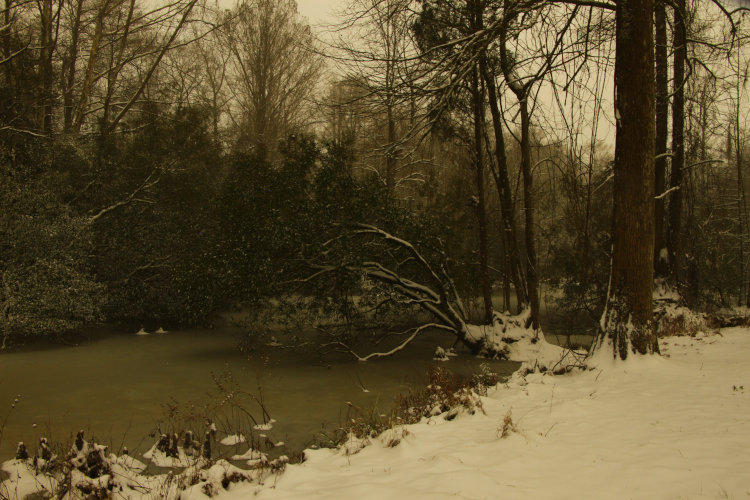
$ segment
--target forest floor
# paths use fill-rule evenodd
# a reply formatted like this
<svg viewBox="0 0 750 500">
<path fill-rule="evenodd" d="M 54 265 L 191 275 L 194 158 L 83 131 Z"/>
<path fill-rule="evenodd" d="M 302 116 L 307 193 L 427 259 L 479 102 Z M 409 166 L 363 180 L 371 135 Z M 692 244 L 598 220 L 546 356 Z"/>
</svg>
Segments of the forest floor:
<svg viewBox="0 0 750 500">
<path fill-rule="evenodd" d="M 461 413 L 450 422 L 441 415 L 387 431 L 360 450 L 359 443 L 350 443 L 337 450 L 307 450 L 305 463 L 287 466 L 284 472 L 210 490 L 219 499 L 394 499 L 482 498 L 523 499 L 659 499 L 750 498 L 750 328 L 730 328 L 713 335 L 661 339 L 662 355 L 619 362 L 599 360 L 598 368 L 561 375 L 517 374 L 506 383 L 493 387 L 481 401 L 482 411 Z M 206 488 L 199 483 L 180 493 L 182 498 L 205 498 Z M 142 495 L 133 490 L 121 492 L 123 498 L 168 498 L 142 488 Z M 14 473 L 8 462 L 4 468 Z"/>
</svg>

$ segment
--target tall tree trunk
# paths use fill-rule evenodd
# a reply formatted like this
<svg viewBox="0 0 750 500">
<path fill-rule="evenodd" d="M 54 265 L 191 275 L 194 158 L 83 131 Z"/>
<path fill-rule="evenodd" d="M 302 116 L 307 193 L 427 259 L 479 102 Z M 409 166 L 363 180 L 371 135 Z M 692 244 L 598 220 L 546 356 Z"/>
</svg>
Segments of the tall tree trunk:
<svg viewBox="0 0 750 500">
<path fill-rule="evenodd" d="M 741 138 L 742 132 L 741 128 L 742 98 L 743 85 L 747 80 L 747 73 L 743 71 L 741 54 L 739 48 L 736 52 L 737 75 L 736 92 L 734 107 L 734 113 L 732 127 L 734 130 L 735 139 L 734 146 L 734 157 L 736 164 L 738 191 L 738 210 L 740 249 L 740 278 L 741 278 L 739 306 L 746 306 L 750 305 L 750 283 L 746 283 L 746 278 L 744 248 L 744 232 L 748 225 L 747 196 L 747 187 L 748 180 L 743 173 L 742 169 L 743 163 L 742 146 L 743 146 Z M 743 300 L 743 292 L 746 293 Z"/>
<path fill-rule="evenodd" d="M 13 0 L 5 0 L 3 11 L 2 33 L 3 53 L 2 60 L 4 60 L 3 68 L 5 72 L 6 80 L 6 85 L 11 86 L 12 78 L 12 60 L 11 56 L 13 52 L 11 43 L 12 39 L 11 23 L 12 19 L 11 13 L 13 8 Z"/>
<path fill-rule="evenodd" d="M 62 80 L 63 106 L 63 128 L 65 132 L 71 132 L 73 129 L 73 121 L 75 108 L 74 101 L 74 91 L 78 53 L 78 46 L 80 37 L 81 21 L 84 0 L 77 0 L 75 4 L 75 12 L 70 34 L 71 39 L 69 51 L 65 58 L 63 63 Z"/>
<path fill-rule="evenodd" d="M 674 284 L 678 284 L 681 252 L 682 192 L 682 183 L 684 163 L 684 117 L 685 101 L 684 97 L 685 77 L 686 43 L 686 31 L 684 22 L 685 0 L 675 0 L 674 41 L 673 39 L 674 53 L 673 59 L 674 83 L 672 117 L 672 161 L 670 179 L 670 188 L 677 188 L 670 194 L 669 213 L 669 248 L 670 276 Z"/>
<path fill-rule="evenodd" d="M 741 307 L 745 304 L 748 297 L 745 287 L 745 259 L 744 242 L 745 220 L 745 199 L 743 175 L 741 165 L 740 145 L 739 134 L 736 134 L 736 152 L 735 156 L 737 184 L 737 195 L 736 193 L 738 229 L 740 280 L 737 305 Z"/>
<path fill-rule="evenodd" d="M 528 88 L 522 98 L 518 97 L 521 108 L 521 167 L 523 178 L 525 225 L 525 237 L 527 260 L 527 276 L 526 280 L 531 313 L 530 317 L 532 329 L 539 330 L 539 282 L 537 270 L 537 259 L 535 235 L 535 212 L 533 186 L 533 175 L 531 169 L 530 121 L 528 110 Z"/>
<path fill-rule="evenodd" d="M 523 177 L 525 228 L 525 238 L 527 263 L 526 285 L 530 308 L 530 322 L 534 329 L 539 329 L 539 306 L 537 264 L 535 237 L 535 221 L 533 191 L 533 177 L 531 169 L 530 132 L 530 118 L 528 110 L 528 100 L 533 80 L 523 83 L 516 73 L 514 57 L 508 50 L 506 44 L 507 26 L 500 31 L 499 37 L 500 65 L 506 82 L 518 101 L 520 107 L 521 125 L 521 170 Z"/>
<path fill-rule="evenodd" d="M 105 135 L 109 127 L 111 112 L 112 100 L 115 94 L 117 83 L 122 67 L 122 63 L 128 43 L 135 6 L 135 0 L 130 0 L 127 17 L 124 26 L 122 27 L 123 33 L 119 45 L 116 56 L 114 54 L 110 59 L 109 70 L 107 74 L 107 87 L 103 106 L 101 122 L 101 129 Z"/>
<path fill-rule="evenodd" d="M 655 25 L 656 100 L 655 179 L 655 195 L 660 195 L 665 192 L 666 176 L 669 99 L 668 94 L 668 66 L 666 13 L 664 0 L 656 0 L 654 17 Z M 667 263 L 662 254 L 662 249 L 665 248 L 664 238 L 665 198 L 656 198 L 655 203 L 655 234 L 654 257 L 654 269 L 656 277 L 665 277 L 668 272 Z"/>
<path fill-rule="evenodd" d="M 472 77 L 472 91 L 474 122 L 474 155 L 478 204 L 476 206 L 479 230 L 479 257 L 481 286 L 484 305 L 484 322 L 489 325 L 492 321 L 493 311 L 491 288 L 488 266 L 488 244 L 484 179 L 483 140 L 484 101 L 479 82 L 479 77 L 475 68 Z"/>
<path fill-rule="evenodd" d="M 41 0 L 39 8 L 40 12 L 40 40 L 39 65 L 42 83 L 42 90 L 40 114 L 41 113 L 39 122 L 41 131 L 47 135 L 51 135 L 52 131 L 53 89 L 53 74 L 52 59 L 53 45 L 52 0 Z"/>
<path fill-rule="evenodd" d="M 493 175 L 498 193 L 500 204 L 506 253 L 508 257 L 508 264 L 506 271 L 515 289 L 517 298 L 517 305 L 519 312 L 528 302 L 528 296 L 526 288 L 521 278 L 520 252 L 518 246 L 516 236 L 515 216 L 513 208 L 512 193 L 509 178 L 503 130 L 503 121 L 500 113 L 495 82 L 486 65 L 486 57 L 480 56 L 480 68 L 487 89 L 495 141 L 495 155 L 497 167 L 497 172 Z"/>
<path fill-rule="evenodd" d="M 510 259 L 508 251 L 507 234 L 502 230 L 500 240 L 502 248 L 503 268 L 503 312 L 510 311 L 510 299 L 511 293 L 510 288 L 511 282 L 510 277 L 511 269 Z"/>
<path fill-rule="evenodd" d="M 74 115 L 72 129 L 76 132 L 80 133 L 81 129 L 89 108 L 89 101 L 95 79 L 95 67 L 98 60 L 100 44 L 103 32 L 104 19 L 107 14 L 109 6 L 109 0 L 101 0 L 98 10 L 95 22 L 94 34 L 92 39 L 84 78 L 78 103 Z"/>
<path fill-rule="evenodd" d="M 624 360 L 632 353 L 658 353 L 658 344 L 653 326 L 652 315 L 654 222 L 654 177 L 655 99 L 653 13 L 653 0 L 618 0 L 616 10 L 615 112 L 616 120 L 616 141 L 614 175 L 613 248 L 609 290 L 605 309 L 592 353 L 605 347 L 612 349 L 613 355 Z"/>
</svg>

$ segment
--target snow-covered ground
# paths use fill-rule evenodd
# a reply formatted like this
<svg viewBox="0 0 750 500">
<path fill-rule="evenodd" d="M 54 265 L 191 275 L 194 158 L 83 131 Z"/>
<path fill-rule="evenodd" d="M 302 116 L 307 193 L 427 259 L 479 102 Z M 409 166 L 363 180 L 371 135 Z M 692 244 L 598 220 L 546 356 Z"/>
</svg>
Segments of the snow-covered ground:
<svg viewBox="0 0 750 500">
<path fill-rule="evenodd" d="M 529 374 L 492 389 L 482 401 L 484 413 L 462 414 L 450 422 L 439 415 L 418 423 L 389 431 L 355 454 L 349 456 L 341 450 L 308 450 L 305 464 L 287 466 L 283 474 L 266 473 L 262 486 L 257 480 L 213 489 L 218 498 L 305 499 L 459 498 L 548 499 L 659 499 L 750 498 L 750 329 L 735 328 L 707 337 L 674 337 L 661 341 L 663 357 L 600 362 L 596 369 L 559 376 Z M 205 498 L 199 485 L 182 494 L 182 498 Z M 138 495 L 124 491 L 124 497 Z"/>
<path fill-rule="evenodd" d="M 649 499 L 750 498 L 750 329 L 726 329 L 721 335 L 703 338 L 673 337 L 661 342 L 664 356 L 610 364 L 586 373 L 576 372 L 562 376 L 528 375 L 492 390 L 482 403 L 486 414 L 464 415 L 449 423 L 438 417 L 408 427 L 408 433 L 397 447 L 387 448 L 378 439 L 358 454 L 349 457 L 326 450 L 308 451 L 307 463 L 289 467 L 272 488 L 263 489 L 259 498 L 355 498 L 359 500 L 390 498 L 431 499 L 439 498 L 566 499 Z M 501 439 L 505 416 L 510 414 L 517 431 Z M 236 498 L 258 490 L 249 484 L 226 494 Z"/>
</svg>

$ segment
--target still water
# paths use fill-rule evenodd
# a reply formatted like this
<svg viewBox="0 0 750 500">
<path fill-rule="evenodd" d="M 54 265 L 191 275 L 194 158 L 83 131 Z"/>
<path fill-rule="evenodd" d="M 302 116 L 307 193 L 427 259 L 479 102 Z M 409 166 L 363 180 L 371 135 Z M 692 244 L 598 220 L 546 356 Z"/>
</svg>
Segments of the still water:
<svg viewBox="0 0 750 500">
<path fill-rule="evenodd" d="M 0 424 L 7 418 L 0 445 L 0 461 L 11 457 L 19 440 L 33 445 L 41 435 L 68 445 L 78 428 L 119 452 L 125 444 L 133 455 L 146 451 L 156 440 L 151 435 L 156 429 L 169 430 L 168 409 L 177 410 L 177 419 L 189 412 L 191 405 L 217 405 L 223 398 L 213 377 L 231 373 L 237 387 L 260 398 L 274 422 L 272 429 L 262 432 L 275 443 L 284 442 L 278 453 L 302 449 L 339 426 L 353 410 L 351 405 L 385 414 L 390 412 L 395 398 L 425 383 L 428 367 L 436 362 L 431 359 L 436 343 L 450 347 L 451 337 L 426 336 L 395 356 L 361 363 L 349 358 L 325 359 L 281 349 L 246 355 L 237 349 L 236 329 L 223 329 L 177 331 L 138 337 L 131 332 L 104 335 L 78 346 L 41 348 L 37 346 L 0 355 Z M 476 374 L 486 362 L 496 374 L 507 375 L 517 368 L 518 363 L 481 360 L 468 355 L 461 355 L 441 364 L 455 373 Z M 244 406 L 261 424 L 263 415 L 257 404 L 246 398 Z M 233 419 L 247 423 L 249 419 L 235 411 Z M 229 425 L 219 426 L 219 437 Z M 19 401 L 12 410 L 10 405 L 19 396 Z"/>
</svg>

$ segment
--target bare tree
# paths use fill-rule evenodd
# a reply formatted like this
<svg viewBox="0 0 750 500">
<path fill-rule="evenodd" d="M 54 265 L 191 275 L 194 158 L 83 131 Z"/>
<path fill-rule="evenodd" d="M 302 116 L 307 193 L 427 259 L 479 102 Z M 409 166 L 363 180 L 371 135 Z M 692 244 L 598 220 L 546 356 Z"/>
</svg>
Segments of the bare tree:
<svg viewBox="0 0 750 500">
<path fill-rule="evenodd" d="M 303 110 L 309 109 L 310 99 L 320 73 L 321 61 L 315 50 L 313 37 L 309 27 L 300 20 L 294 0 L 248 0 L 239 3 L 231 13 L 232 18 L 224 31 L 228 48 L 231 54 L 229 78 L 236 108 L 232 112 L 232 118 L 238 134 L 240 147 L 257 146 L 273 148 L 277 140 L 286 134 L 304 127 L 309 123 L 309 114 Z"/>
</svg>

